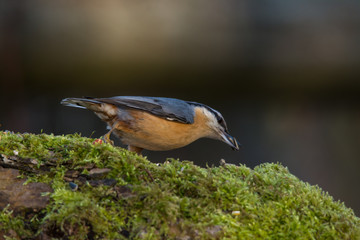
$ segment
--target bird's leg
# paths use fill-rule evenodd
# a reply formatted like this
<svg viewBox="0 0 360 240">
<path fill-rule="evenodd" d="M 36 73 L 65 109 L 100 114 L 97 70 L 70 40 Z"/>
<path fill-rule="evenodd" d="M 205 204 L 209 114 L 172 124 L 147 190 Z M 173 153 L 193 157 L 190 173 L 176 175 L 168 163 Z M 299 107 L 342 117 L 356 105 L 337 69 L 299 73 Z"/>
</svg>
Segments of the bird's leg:
<svg viewBox="0 0 360 240">
<path fill-rule="evenodd" d="M 139 155 L 143 155 L 141 153 L 143 149 L 143 148 L 138 147 L 130 145 L 128 145 L 128 150 L 136 153 Z"/>
<path fill-rule="evenodd" d="M 108 143 L 112 145 L 114 145 L 114 140 L 113 142 L 110 138 L 111 133 L 116 129 L 116 125 L 115 127 L 112 127 L 109 132 L 104 135 L 104 139 L 106 143 Z"/>
</svg>

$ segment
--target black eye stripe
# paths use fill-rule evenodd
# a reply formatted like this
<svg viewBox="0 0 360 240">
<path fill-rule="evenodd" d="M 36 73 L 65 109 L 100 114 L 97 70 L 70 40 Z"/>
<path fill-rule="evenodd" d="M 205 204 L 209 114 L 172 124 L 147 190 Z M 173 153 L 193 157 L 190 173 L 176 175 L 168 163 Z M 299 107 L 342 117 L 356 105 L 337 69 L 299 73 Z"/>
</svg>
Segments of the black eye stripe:
<svg viewBox="0 0 360 240">
<path fill-rule="evenodd" d="M 217 121 L 219 125 L 223 127 L 226 132 L 228 132 L 227 126 L 225 121 L 221 114 L 217 111 L 206 105 L 200 103 L 194 102 L 187 102 L 190 104 L 194 106 L 198 106 L 203 107 L 205 108 L 215 116 Z"/>
<path fill-rule="evenodd" d="M 218 120 L 219 125 L 221 125 L 227 133 L 228 131 L 227 126 L 225 120 L 222 118 Z"/>
</svg>

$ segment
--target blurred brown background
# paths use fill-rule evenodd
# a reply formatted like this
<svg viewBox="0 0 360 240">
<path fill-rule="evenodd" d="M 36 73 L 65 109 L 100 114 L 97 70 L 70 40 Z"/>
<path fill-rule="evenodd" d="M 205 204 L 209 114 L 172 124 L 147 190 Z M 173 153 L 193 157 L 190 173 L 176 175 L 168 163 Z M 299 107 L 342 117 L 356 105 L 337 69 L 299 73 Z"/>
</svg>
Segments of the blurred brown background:
<svg viewBox="0 0 360 240">
<path fill-rule="evenodd" d="M 205 139 L 196 142 L 184 148 L 168 152 L 145 152 L 151 161 L 163 162 L 168 156 L 193 161 L 199 165 L 217 165 L 221 158 L 232 163 L 242 163 L 252 167 L 265 162 L 280 162 L 302 180 L 318 185 L 360 215 L 360 158 L 360 2 L 355 0 L 299 1 L 210 0 L 154 1 L 113 0 L 109 1 L 40 1 L 8 1 L 0 3 L 0 98 L 1 106 L 0 119 L 1 129 L 23 132 L 64 134 L 78 132 L 85 136 L 99 137 L 106 132 L 105 126 L 92 112 L 64 107 L 59 104 L 61 98 L 88 96 L 107 97 L 119 95 L 139 95 L 172 97 L 205 103 L 220 111 L 226 119 L 231 132 L 244 146 L 240 152 L 234 152 L 223 143 Z"/>
</svg>

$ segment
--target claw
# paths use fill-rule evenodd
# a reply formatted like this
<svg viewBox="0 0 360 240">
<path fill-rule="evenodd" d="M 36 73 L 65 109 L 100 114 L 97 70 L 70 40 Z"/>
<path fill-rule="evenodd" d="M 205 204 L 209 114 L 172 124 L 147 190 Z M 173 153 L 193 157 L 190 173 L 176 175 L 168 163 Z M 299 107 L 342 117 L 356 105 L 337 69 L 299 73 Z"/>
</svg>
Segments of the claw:
<svg viewBox="0 0 360 240">
<path fill-rule="evenodd" d="M 110 136 L 112 132 L 115 128 L 112 128 L 110 131 L 103 136 L 105 142 L 111 144 L 113 147 L 114 145 L 114 140 L 113 142 L 110 138 Z"/>
<path fill-rule="evenodd" d="M 104 141 L 107 143 L 112 144 L 110 145 L 114 146 L 114 141 L 110 139 L 110 134 L 106 134 L 105 136 L 104 134 Z"/>
</svg>

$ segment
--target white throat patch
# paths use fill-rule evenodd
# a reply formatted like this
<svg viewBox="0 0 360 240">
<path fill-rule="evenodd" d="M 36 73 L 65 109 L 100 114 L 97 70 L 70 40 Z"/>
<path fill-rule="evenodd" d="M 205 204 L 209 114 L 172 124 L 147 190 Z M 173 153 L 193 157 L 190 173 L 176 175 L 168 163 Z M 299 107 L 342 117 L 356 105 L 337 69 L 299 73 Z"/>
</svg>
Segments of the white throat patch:
<svg viewBox="0 0 360 240">
<path fill-rule="evenodd" d="M 219 124 L 218 123 L 216 118 L 213 113 L 212 113 L 208 110 L 205 108 L 201 108 L 201 109 L 203 113 L 206 117 L 208 120 L 208 122 L 207 123 L 210 128 L 215 130 L 216 129 L 217 129 Z"/>
</svg>

